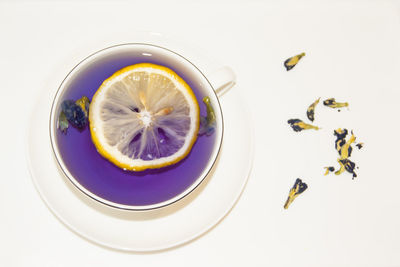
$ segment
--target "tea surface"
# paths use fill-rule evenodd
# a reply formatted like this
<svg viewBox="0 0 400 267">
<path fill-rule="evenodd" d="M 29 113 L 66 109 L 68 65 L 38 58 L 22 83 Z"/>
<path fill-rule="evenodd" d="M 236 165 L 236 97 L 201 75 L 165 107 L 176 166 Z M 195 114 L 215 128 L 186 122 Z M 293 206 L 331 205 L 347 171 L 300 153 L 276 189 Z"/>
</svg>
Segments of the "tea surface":
<svg viewBox="0 0 400 267">
<path fill-rule="evenodd" d="M 70 126 L 66 135 L 57 130 L 56 137 L 60 153 L 65 165 L 77 181 L 90 192 L 102 198 L 119 204 L 140 206 L 145 205 L 150 205 L 166 201 L 182 193 L 195 182 L 209 162 L 212 151 L 216 141 L 215 134 L 208 136 L 199 136 L 188 156 L 176 164 L 163 168 L 138 172 L 125 171 L 115 166 L 99 154 L 91 140 L 89 126 L 82 131 Z M 91 99 L 101 83 L 119 69 L 131 65 L 144 62 L 142 58 L 125 56 L 110 58 L 99 63 L 93 64 L 79 73 L 72 83 L 68 85 L 68 90 L 61 100 L 70 99 L 77 99 L 85 95 Z M 201 99 L 207 95 L 186 77 L 164 62 L 160 62 L 153 58 L 148 58 L 145 62 L 163 65 L 173 70 L 190 85 L 200 106 L 200 115 L 205 116 L 207 111 Z"/>
</svg>

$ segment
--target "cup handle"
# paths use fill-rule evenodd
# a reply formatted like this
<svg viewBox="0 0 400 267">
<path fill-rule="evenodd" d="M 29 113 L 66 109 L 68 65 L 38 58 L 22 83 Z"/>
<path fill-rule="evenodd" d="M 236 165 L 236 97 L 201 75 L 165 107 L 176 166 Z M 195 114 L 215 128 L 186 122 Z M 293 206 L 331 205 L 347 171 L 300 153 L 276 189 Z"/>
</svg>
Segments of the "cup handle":
<svg viewBox="0 0 400 267">
<path fill-rule="evenodd" d="M 208 79 L 215 91 L 218 97 L 220 97 L 236 84 L 236 76 L 232 69 L 227 66 L 225 66 L 213 72 L 208 76 Z"/>
</svg>

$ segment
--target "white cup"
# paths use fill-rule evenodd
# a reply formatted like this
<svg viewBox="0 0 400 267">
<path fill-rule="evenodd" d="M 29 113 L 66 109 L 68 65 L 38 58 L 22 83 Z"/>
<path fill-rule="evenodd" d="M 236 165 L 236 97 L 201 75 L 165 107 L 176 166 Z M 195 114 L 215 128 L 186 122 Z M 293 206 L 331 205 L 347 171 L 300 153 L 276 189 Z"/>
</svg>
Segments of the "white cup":
<svg viewBox="0 0 400 267">
<path fill-rule="evenodd" d="M 159 208 L 175 202 L 184 197 L 194 190 L 205 178 L 209 173 L 215 163 L 221 148 L 224 132 L 223 113 L 218 98 L 225 92 L 235 84 L 235 76 L 232 70 L 228 67 L 224 67 L 207 77 L 196 66 L 183 56 L 166 48 L 150 44 L 134 43 L 118 45 L 106 48 L 95 53 L 82 60 L 78 65 L 74 67 L 61 84 L 54 98 L 50 118 L 50 138 L 55 157 L 61 170 L 70 181 L 81 191 L 93 199 L 112 207 L 129 210 L 145 210 Z M 210 155 L 208 163 L 204 168 L 202 172 L 188 188 L 171 198 L 161 202 L 149 205 L 127 205 L 108 200 L 94 193 L 89 189 L 82 185 L 72 174 L 62 156 L 56 138 L 58 117 L 61 111 L 61 104 L 71 93 L 69 91 L 76 78 L 94 65 L 101 64 L 112 58 L 121 58 L 128 57 L 133 57 L 142 62 L 165 62 L 184 78 L 195 84 L 197 88 L 210 98 L 216 117 L 215 137 L 216 141 Z"/>
</svg>

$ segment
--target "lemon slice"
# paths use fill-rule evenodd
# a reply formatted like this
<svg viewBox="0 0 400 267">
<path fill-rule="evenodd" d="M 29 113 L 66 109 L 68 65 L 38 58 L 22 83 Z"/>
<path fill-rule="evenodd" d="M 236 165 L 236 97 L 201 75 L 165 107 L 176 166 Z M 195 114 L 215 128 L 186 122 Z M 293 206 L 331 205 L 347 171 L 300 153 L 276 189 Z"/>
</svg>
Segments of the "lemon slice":
<svg viewBox="0 0 400 267">
<path fill-rule="evenodd" d="M 104 81 L 95 94 L 90 105 L 89 120 L 92 140 L 99 153 L 117 166 L 126 170 L 140 171 L 151 168 L 159 168 L 177 163 L 187 156 L 196 140 L 199 127 L 199 106 L 195 96 L 189 85 L 172 70 L 163 66 L 147 63 L 140 63 L 123 68 Z"/>
</svg>

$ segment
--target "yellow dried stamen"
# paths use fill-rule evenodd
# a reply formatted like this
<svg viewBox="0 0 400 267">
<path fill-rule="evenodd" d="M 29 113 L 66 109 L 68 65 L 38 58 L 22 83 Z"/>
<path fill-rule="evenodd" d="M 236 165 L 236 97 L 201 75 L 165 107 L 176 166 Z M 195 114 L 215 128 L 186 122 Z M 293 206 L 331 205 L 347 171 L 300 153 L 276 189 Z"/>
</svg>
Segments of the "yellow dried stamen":
<svg viewBox="0 0 400 267">
<path fill-rule="evenodd" d="M 341 159 L 347 159 L 349 156 L 349 149 L 352 143 L 355 142 L 356 138 L 354 134 L 353 135 L 353 131 L 352 134 L 350 138 L 341 149 Z"/>
<path fill-rule="evenodd" d="M 337 160 L 340 165 L 340 169 L 334 173 L 337 175 L 339 175 L 345 171 L 345 167 L 341 161 L 340 160 L 339 158 L 338 160 Z"/>
</svg>

